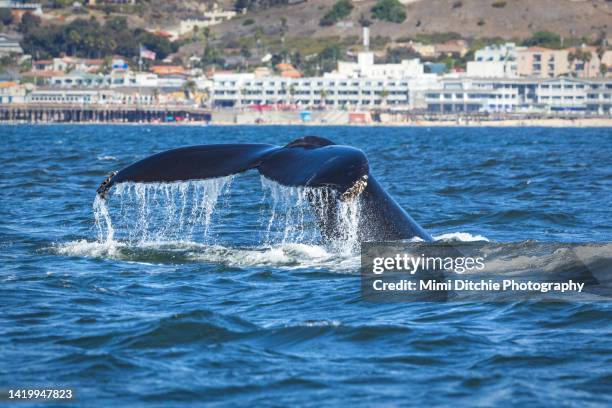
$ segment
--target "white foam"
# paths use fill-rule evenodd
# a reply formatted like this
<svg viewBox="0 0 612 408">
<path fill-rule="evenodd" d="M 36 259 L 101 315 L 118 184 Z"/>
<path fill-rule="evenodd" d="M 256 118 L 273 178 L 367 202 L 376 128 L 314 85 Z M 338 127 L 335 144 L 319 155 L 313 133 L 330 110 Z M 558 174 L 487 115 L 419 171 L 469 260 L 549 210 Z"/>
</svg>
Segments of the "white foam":
<svg viewBox="0 0 612 408">
<path fill-rule="evenodd" d="M 97 160 L 102 161 L 115 161 L 118 159 L 115 156 L 107 155 L 103 156 L 97 156 Z"/>
<path fill-rule="evenodd" d="M 119 255 L 118 248 L 125 245 L 118 243 L 113 243 L 113 245 L 109 245 L 105 242 L 96 241 L 78 240 L 56 245 L 52 248 L 55 252 L 61 255 L 70 256 L 94 258 L 108 258 L 115 259 L 120 257 Z"/>
<path fill-rule="evenodd" d="M 322 246 L 302 244 L 282 244 L 271 246 L 260 246 L 252 248 L 233 248 L 220 245 L 207 245 L 194 242 L 180 241 L 162 243 L 154 242 L 145 242 L 130 246 L 124 243 L 114 242 L 112 246 L 105 242 L 78 240 L 52 246 L 52 250 L 60 255 L 121 260 L 142 263 L 148 263 L 153 250 L 157 259 L 162 262 L 166 257 L 169 262 L 176 262 L 178 258 L 184 262 L 212 263 L 235 267 L 257 267 L 268 266 L 289 269 L 310 268 L 319 269 L 323 268 L 335 271 L 353 272 L 359 268 L 359 257 L 355 255 L 344 255 L 330 252 Z"/>
<path fill-rule="evenodd" d="M 452 233 L 447 233 L 435 236 L 433 236 L 434 240 L 438 241 L 447 242 L 469 242 L 484 241 L 489 242 L 489 239 L 481 235 L 473 235 L 469 233 L 465 232 L 454 232 Z"/>
</svg>

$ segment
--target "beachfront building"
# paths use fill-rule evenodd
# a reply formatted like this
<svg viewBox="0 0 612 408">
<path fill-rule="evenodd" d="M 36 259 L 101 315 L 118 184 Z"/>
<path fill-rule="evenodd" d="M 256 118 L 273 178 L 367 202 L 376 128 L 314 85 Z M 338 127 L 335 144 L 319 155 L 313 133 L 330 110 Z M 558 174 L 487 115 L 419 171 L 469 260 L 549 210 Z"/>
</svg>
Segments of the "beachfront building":
<svg viewBox="0 0 612 408">
<path fill-rule="evenodd" d="M 397 64 L 375 64 L 373 52 L 358 53 L 357 62 L 339 62 L 336 70 L 321 77 L 302 78 L 298 75 L 288 75 L 259 77 L 254 74 L 216 74 L 213 78 L 211 90 L 211 105 L 217 107 L 245 107 L 255 105 L 267 105 L 279 107 L 295 106 L 300 107 L 335 109 L 401 109 L 406 110 L 418 107 L 419 99 L 415 97 L 419 91 L 429 88 L 438 81 L 436 74 L 425 74 L 423 65 L 418 59 L 404 60 Z"/>
<path fill-rule="evenodd" d="M 598 80 L 596 81 L 591 81 L 590 86 L 587 91 L 586 100 L 587 112 L 599 115 L 608 115 L 612 116 L 612 81 Z"/>
<path fill-rule="evenodd" d="M 132 88 L 133 87 L 119 87 L 121 88 L 91 89 L 40 88 L 35 90 L 25 97 L 27 103 L 32 105 L 89 106 L 124 105 L 150 106 L 155 103 L 157 97 L 152 90 Z"/>
<path fill-rule="evenodd" d="M 410 89 L 424 89 L 431 85 L 424 79 L 388 79 L 328 77 L 291 78 L 277 76 L 273 77 L 258 78 L 251 74 L 218 74 L 213 77 L 211 97 L 212 106 L 219 107 L 246 107 L 256 105 L 267 105 L 279 108 L 290 107 L 324 108 L 331 109 L 361 109 L 370 108 L 411 109 L 417 101 L 411 98 Z"/>
<path fill-rule="evenodd" d="M 430 89 L 424 94 L 428 112 L 446 114 L 465 113 L 545 113 L 562 115 L 567 114 L 593 114 L 597 115 L 610 114 L 612 87 L 612 82 L 600 80 L 589 80 L 566 78 L 543 79 L 535 78 L 490 79 L 486 78 L 444 78 L 436 88 Z"/>
<path fill-rule="evenodd" d="M 26 85 L 19 84 L 13 81 L 0 81 L 0 105 L 15 104 L 21 104 L 25 102 L 25 98 L 27 93 L 27 89 Z"/>
</svg>

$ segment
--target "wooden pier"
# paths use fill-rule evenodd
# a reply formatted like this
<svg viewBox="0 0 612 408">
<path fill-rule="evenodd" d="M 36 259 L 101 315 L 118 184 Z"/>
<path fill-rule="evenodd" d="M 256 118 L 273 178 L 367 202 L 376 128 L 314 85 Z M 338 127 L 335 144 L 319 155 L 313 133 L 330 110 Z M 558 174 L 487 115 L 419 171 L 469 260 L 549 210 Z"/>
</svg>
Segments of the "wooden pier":
<svg viewBox="0 0 612 408">
<path fill-rule="evenodd" d="M 0 122 L 11 123 L 161 123 L 184 122 L 209 122 L 211 118 L 211 112 L 205 109 L 176 106 L 98 105 L 31 104 L 25 105 L 7 104 L 0 106 Z"/>
</svg>

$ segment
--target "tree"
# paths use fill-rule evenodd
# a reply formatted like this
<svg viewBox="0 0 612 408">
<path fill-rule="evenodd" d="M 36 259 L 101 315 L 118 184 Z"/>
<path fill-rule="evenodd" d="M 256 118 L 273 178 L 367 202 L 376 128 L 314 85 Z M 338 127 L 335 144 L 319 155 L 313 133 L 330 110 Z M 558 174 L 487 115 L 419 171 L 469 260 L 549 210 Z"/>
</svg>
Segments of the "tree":
<svg viewBox="0 0 612 408">
<path fill-rule="evenodd" d="M 605 77 L 608 71 L 608 66 L 606 64 L 602 63 L 599 68 L 601 76 L 604 77 Z"/>
<path fill-rule="evenodd" d="M 197 84 L 193 80 L 189 80 L 185 82 L 184 82 L 182 86 L 182 89 L 187 99 L 190 99 L 192 95 L 196 92 L 197 88 Z"/>
<path fill-rule="evenodd" d="M 324 107 L 326 104 L 326 99 L 328 95 L 328 94 L 327 90 L 323 89 L 320 92 L 320 102 L 322 107 Z"/>
<path fill-rule="evenodd" d="M 292 105 L 294 102 L 294 95 L 296 94 L 296 90 L 294 85 L 292 83 L 289 88 L 289 92 L 290 98 Z"/>
<path fill-rule="evenodd" d="M 1 23 L 6 26 L 10 25 L 13 21 L 13 17 L 10 9 L 8 8 L 0 8 L 0 23 Z"/>
<path fill-rule="evenodd" d="M 386 107 L 387 99 L 390 93 L 386 89 L 382 89 L 380 93 L 381 101 L 382 105 Z"/>
<path fill-rule="evenodd" d="M 202 63 L 205 65 L 212 65 L 216 64 L 220 65 L 224 63 L 224 59 L 222 58 L 221 57 L 218 51 L 214 46 L 210 45 L 208 45 L 205 49 L 202 59 Z"/>
<path fill-rule="evenodd" d="M 532 37 L 527 39 L 523 41 L 522 45 L 527 46 L 540 46 L 550 48 L 562 48 L 561 39 L 559 35 L 555 33 L 547 31 L 541 31 L 534 33 Z"/>
<path fill-rule="evenodd" d="M 351 13 L 354 7 L 350 0 L 338 0 L 332 7 L 330 11 L 323 16 L 319 23 L 322 26 L 330 26 L 343 19 L 347 18 Z"/>
<path fill-rule="evenodd" d="M 373 23 L 368 18 L 367 19 L 363 13 L 360 16 L 359 21 L 359 25 L 360 23 L 361 27 L 368 27 Z"/>
<path fill-rule="evenodd" d="M 373 18 L 390 22 L 399 23 L 403 22 L 406 18 L 406 13 L 403 5 L 397 0 L 379 0 L 375 6 L 371 10 Z"/>
</svg>

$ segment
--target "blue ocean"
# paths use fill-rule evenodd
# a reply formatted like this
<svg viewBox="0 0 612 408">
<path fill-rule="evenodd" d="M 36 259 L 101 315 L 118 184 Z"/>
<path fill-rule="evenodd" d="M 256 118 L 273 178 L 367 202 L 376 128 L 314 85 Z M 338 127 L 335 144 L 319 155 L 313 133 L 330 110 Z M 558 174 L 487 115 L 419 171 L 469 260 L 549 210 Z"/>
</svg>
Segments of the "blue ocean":
<svg viewBox="0 0 612 408">
<path fill-rule="evenodd" d="M 612 238 L 612 133 L 611 129 L 539 128 L 351 127 L 50 125 L 46 126 L 0 126 L 2 177 L 0 181 L 0 390 L 47 388 L 73 389 L 75 400 L 40 402 L 42 406 L 122 407 L 189 406 L 233 407 L 238 406 L 612 406 L 612 304 L 605 301 L 570 301 L 508 300 L 501 302 L 368 302 L 361 294 L 359 247 L 349 238 L 331 245 L 321 242 L 302 190 L 275 185 L 255 171 L 221 179 L 157 185 L 124 184 L 113 187 L 106 201 L 96 200 L 96 188 L 109 173 L 162 150 L 186 145 L 220 143 L 269 143 L 283 145 L 303 135 L 315 135 L 360 148 L 367 154 L 372 174 L 406 211 L 440 242 L 484 242 L 495 258 L 498 275 L 532 268 L 558 270 L 542 252 L 552 245 L 557 252 L 570 243 L 578 245 L 583 262 L 609 266 L 612 259 L 600 251 Z M 5 406 L 31 406 L 3 400 Z"/>
</svg>

